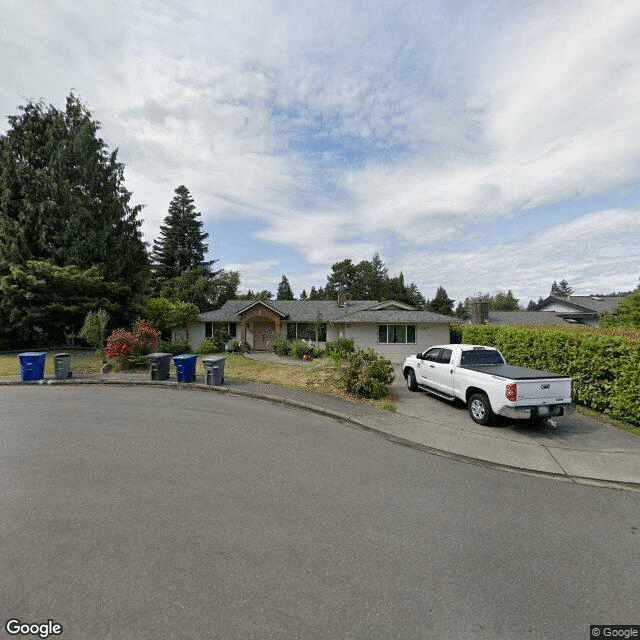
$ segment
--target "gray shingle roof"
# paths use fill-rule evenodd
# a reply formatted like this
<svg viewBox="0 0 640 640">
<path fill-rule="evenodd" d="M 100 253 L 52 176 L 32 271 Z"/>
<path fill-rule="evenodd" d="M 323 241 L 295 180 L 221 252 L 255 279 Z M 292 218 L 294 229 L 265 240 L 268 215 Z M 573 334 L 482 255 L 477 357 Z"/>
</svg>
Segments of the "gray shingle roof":
<svg viewBox="0 0 640 640">
<path fill-rule="evenodd" d="M 570 324 L 554 312 L 550 311 L 489 311 L 489 324 L 520 324 L 543 325 L 565 325 Z"/>
<path fill-rule="evenodd" d="M 563 302 L 575 307 L 575 312 L 588 314 L 614 310 L 613 309 L 628 296 L 624 295 L 616 296 L 572 296 L 566 298 L 551 296 L 536 305 L 535 310 L 542 310 L 549 304 L 556 302 Z"/>
<path fill-rule="evenodd" d="M 300 300 L 289 301 L 279 300 L 269 300 L 265 304 L 285 315 L 287 320 L 291 322 L 314 322 L 319 314 L 326 322 L 397 323 L 449 323 L 453 321 L 451 317 L 433 313 L 427 311 L 372 309 L 381 303 L 374 300 L 351 300 L 343 307 L 338 307 L 337 301 L 322 301 Z M 204 322 L 231 322 L 238 321 L 238 314 L 255 303 L 255 301 L 239 300 L 229 300 L 218 310 L 201 313 L 199 318 Z"/>
</svg>

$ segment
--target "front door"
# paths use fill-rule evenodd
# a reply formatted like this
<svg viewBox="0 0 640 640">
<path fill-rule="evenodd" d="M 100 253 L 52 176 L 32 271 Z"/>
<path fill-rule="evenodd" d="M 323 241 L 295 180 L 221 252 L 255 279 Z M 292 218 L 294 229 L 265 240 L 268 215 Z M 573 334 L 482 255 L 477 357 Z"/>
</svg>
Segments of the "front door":
<svg viewBox="0 0 640 640">
<path fill-rule="evenodd" d="M 272 350 L 274 346 L 275 334 L 275 324 L 271 321 L 253 321 L 253 349 L 259 351 Z"/>
</svg>

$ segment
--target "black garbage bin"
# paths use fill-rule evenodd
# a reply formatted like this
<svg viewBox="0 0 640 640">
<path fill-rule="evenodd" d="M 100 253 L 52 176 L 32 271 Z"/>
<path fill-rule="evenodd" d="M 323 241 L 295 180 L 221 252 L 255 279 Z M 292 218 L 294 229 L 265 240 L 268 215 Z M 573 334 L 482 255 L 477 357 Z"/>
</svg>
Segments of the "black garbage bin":
<svg viewBox="0 0 640 640">
<path fill-rule="evenodd" d="M 205 383 L 210 386 L 221 386 L 224 382 L 224 369 L 226 358 L 222 356 L 210 356 L 202 359 L 205 371 Z"/>
<path fill-rule="evenodd" d="M 55 379 L 61 380 L 62 379 L 67 379 L 72 377 L 72 373 L 70 369 L 70 364 L 71 358 L 70 354 L 66 353 L 59 353 L 54 356 L 54 363 Z"/>
<path fill-rule="evenodd" d="M 170 376 L 170 371 L 171 353 L 152 353 L 148 356 L 151 380 L 167 380 Z"/>
</svg>

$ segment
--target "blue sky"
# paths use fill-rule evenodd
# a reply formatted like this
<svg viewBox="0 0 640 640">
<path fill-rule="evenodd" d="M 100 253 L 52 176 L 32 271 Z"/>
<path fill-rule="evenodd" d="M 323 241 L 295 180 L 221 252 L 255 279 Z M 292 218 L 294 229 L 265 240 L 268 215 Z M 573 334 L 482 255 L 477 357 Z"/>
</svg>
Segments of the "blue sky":
<svg viewBox="0 0 640 640">
<path fill-rule="evenodd" d="M 188 186 L 210 234 L 210 257 L 242 274 L 241 290 L 275 289 L 285 273 L 296 293 L 324 285 L 333 263 L 350 257 L 355 263 L 379 253 L 392 275 L 402 271 L 430 299 L 440 284 L 457 300 L 480 291 L 512 290 L 522 303 L 548 295 L 552 281 L 566 278 L 579 295 L 635 289 L 640 275 L 640 4 L 635 0 L 418 0 L 374 2 L 308 2 L 108 0 L 0 0 L 0 114 L 11 115 L 28 99 L 43 99 L 61 107 L 73 88 L 102 124 L 102 136 L 111 148 L 118 148 L 134 203 L 145 203 L 143 233 L 152 243 L 177 185 Z"/>
</svg>

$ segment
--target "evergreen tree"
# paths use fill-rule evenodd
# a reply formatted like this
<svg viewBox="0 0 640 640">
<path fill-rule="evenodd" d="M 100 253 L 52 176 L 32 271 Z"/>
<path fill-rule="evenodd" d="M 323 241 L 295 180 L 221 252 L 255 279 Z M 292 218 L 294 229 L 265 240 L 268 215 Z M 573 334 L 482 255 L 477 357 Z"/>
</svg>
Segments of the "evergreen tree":
<svg viewBox="0 0 640 640">
<path fill-rule="evenodd" d="M 551 287 L 550 296 L 559 297 L 569 297 L 573 293 L 573 289 L 569 285 L 566 279 L 563 279 L 558 283 L 554 281 Z"/>
<path fill-rule="evenodd" d="M 148 277 L 148 257 L 140 230 L 140 206 L 130 206 L 131 193 L 124 188 L 124 167 L 117 159 L 117 151 L 110 152 L 106 144 L 98 135 L 100 124 L 92 119 L 90 110 L 72 93 L 67 98 L 64 111 L 38 101 L 19 108 L 21 114 L 8 117 L 10 128 L 0 139 L 0 311 L 0 329 L 6 343 L 13 344 L 43 335 L 54 341 L 61 338 L 62 328 L 56 315 L 57 303 L 40 294 L 41 281 L 49 288 L 60 287 L 76 291 L 78 315 L 69 308 L 65 331 L 79 330 L 87 311 L 101 307 L 109 312 L 117 323 L 129 322 L 137 314 Z M 32 274 L 21 280 L 25 295 L 19 304 L 30 319 L 24 322 L 15 322 L 15 279 L 24 278 L 21 274 Z M 79 275 L 90 271 L 91 286 L 77 288 Z M 38 325 L 31 324 L 39 317 Z"/>
<path fill-rule="evenodd" d="M 300 295 L 300 299 L 302 300 L 306 300 L 308 299 L 308 295 L 307 294 L 306 289 L 303 289 Z"/>
<path fill-rule="evenodd" d="M 499 290 L 494 297 L 490 301 L 490 309 L 497 311 L 516 311 L 520 310 L 519 300 L 514 295 L 510 288 L 507 293 Z"/>
<path fill-rule="evenodd" d="M 175 194 L 169 206 L 168 214 L 160 228 L 159 237 L 155 240 L 151 256 L 152 266 L 152 286 L 156 295 L 174 300 L 193 303 L 202 311 L 209 309 L 216 304 L 216 277 L 221 273 L 211 270 L 215 260 L 204 260 L 209 247 L 205 242 L 209 234 L 202 231 L 202 222 L 194 204 L 194 200 L 186 186 L 181 185 L 175 189 Z"/>
<path fill-rule="evenodd" d="M 321 287 L 316 290 L 315 286 L 312 286 L 310 290 L 309 296 L 309 300 L 323 300 L 327 299 L 325 294 L 325 290 Z"/>
<path fill-rule="evenodd" d="M 325 293 L 326 299 L 337 299 L 338 291 L 345 290 L 351 300 L 393 300 L 414 306 L 420 309 L 425 308 L 426 300 L 414 283 L 406 286 L 402 272 L 397 277 L 390 277 L 387 269 L 379 255 L 375 254 L 370 262 L 366 260 L 354 265 L 350 259 L 343 260 L 332 265 L 332 272 L 327 278 Z"/>
<path fill-rule="evenodd" d="M 449 298 L 443 286 L 439 286 L 433 299 L 427 303 L 427 310 L 444 315 L 453 315 L 453 300 Z"/>
<path fill-rule="evenodd" d="M 281 281 L 278 286 L 276 300 L 293 300 L 295 299 L 287 277 L 283 274 Z"/>
<path fill-rule="evenodd" d="M 273 298 L 273 293 L 267 290 L 263 290 L 259 292 L 253 292 L 250 288 L 245 294 L 238 296 L 237 300 L 238 299 L 243 300 L 257 300 L 267 302 Z"/>
</svg>

